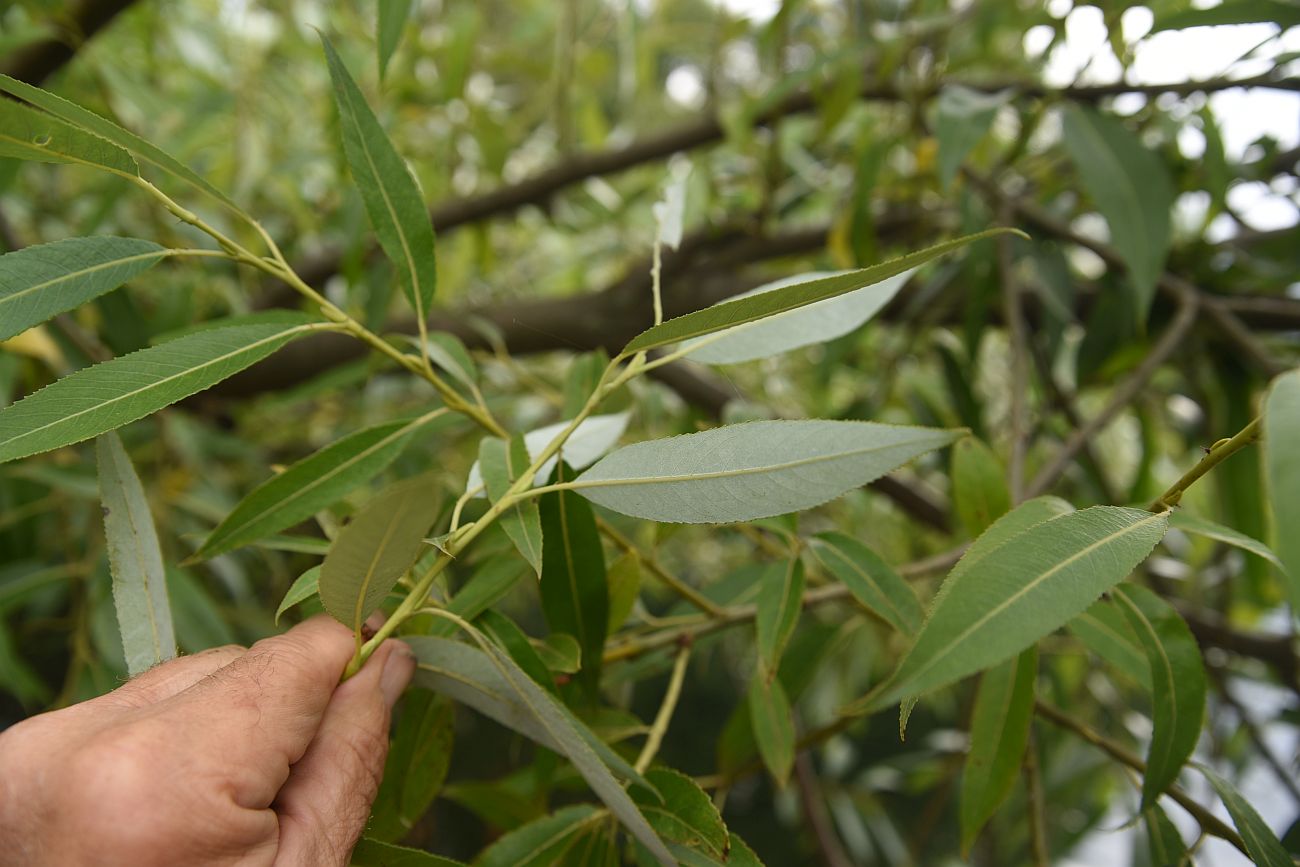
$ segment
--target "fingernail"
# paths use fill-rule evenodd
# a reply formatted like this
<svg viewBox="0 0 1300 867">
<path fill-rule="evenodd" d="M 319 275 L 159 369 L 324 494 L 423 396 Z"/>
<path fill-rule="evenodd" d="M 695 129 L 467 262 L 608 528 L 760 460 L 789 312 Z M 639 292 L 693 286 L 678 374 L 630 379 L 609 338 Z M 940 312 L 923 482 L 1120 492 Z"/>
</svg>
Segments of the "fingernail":
<svg viewBox="0 0 1300 867">
<path fill-rule="evenodd" d="M 397 643 L 388 654 L 381 674 L 380 687 L 387 705 L 391 709 L 411 680 L 415 667 L 415 656 L 405 644 Z"/>
</svg>

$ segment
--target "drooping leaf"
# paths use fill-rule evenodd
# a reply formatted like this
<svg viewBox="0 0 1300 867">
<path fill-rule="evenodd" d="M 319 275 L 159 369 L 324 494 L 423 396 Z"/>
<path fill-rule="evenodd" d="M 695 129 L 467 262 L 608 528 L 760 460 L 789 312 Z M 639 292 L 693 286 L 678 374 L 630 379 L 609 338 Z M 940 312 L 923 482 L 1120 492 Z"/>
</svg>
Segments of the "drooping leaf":
<svg viewBox="0 0 1300 867">
<path fill-rule="evenodd" d="M 1300 525 L 1300 450 L 1295 446 L 1300 440 L 1300 370 L 1294 370 L 1275 378 L 1268 392 L 1263 406 L 1263 423 L 1265 478 L 1274 520 L 1274 547 L 1289 579 L 1290 602 L 1294 611 L 1300 611 L 1300 533 L 1295 531 Z"/>
<path fill-rule="evenodd" d="M 163 661 L 173 658 L 176 652 L 165 572 L 156 530 L 143 487 L 117 433 L 107 433 L 98 438 L 96 448 L 105 536 L 112 576 L 112 591 L 128 673 L 134 676 Z"/>
<path fill-rule="evenodd" d="M 1204 774 L 1222 800 L 1246 846 L 1252 860 L 1261 867 L 1294 867 L 1294 861 L 1273 832 L 1254 808 L 1232 784 L 1215 772 L 1199 763 L 1196 768 Z"/>
<path fill-rule="evenodd" d="M 592 691 L 598 683 L 608 622 L 609 600 L 603 550 L 591 505 L 571 491 L 555 491 L 541 496 L 540 515 L 544 541 L 541 593 L 544 614 L 551 630 L 573 634 L 582 649 L 582 679 Z M 557 467 L 556 478 L 562 479 L 569 473 L 564 463 Z"/>
<path fill-rule="evenodd" d="M 589 500 L 624 514 L 669 523 L 720 523 L 750 520 L 811 508 L 867 483 L 925 453 L 953 442 L 962 432 L 851 421 L 803 420 L 751 422 L 627 446 L 605 457 L 580 476 L 573 487 Z"/>
<path fill-rule="evenodd" d="M 1170 214 L 1175 194 L 1165 165 L 1156 152 L 1147 147 L 1117 119 L 1088 108 L 1072 105 L 1065 112 L 1064 143 L 1087 191 L 1110 226 L 1111 242 L 1120 253 L 1128 269 L 1138 321 L 1144 322 L 1154 294 L 1156 281 L 1164 266 L 1170 241 Z"/>
<path fill-rule="evenodd" d="M 689 350 L 691 360 L 709 364 L 733 364 L 772 356 L 798 348 L 828 341 L 847 334 L 863 325 L 887 305 L 911 277 L 915 269 L 909 270 L 857 290 L 755 320 L 682 343 L 681 350 Z M 743 299 L 853 272 L 815 272 L 774 281 L 719 303 L 728 304 Z"/>
<path fill-rule="evenodd" d="M 1094 653 L 1109 664 L 1110 668 L 1134 680 L 1150 694 L 1151 688 L 1151 670 L 1145 655 L 1124 614 L 1112 603 L 1104 599 L 1097 602 L 1069 622 L 1069 629 Z"/>
<path fill-rule="evenodd" d="M 1117 605 L 1127 618 L 1140 646 L 1144 649 L 1151 672 L 1153 732 L 1142 789 L 1142 808 L 1147 809 L 1175 781 L 1180 770 L 1195 748 L 1204 721 L 1206 700 L 1206 680 L 1200 650 L 1188 627 L 1174 609 L 1148 589 L 1127 583 L 1117 588 L 1114 596 Z"/>
<path fill-rule="evenodd" d="M 102 169 L 127 178 L 138 176 L 138 165 L 128 152 L 104 139 L 76 128 L 46 113 L 10 99 L 0 99 L 0 156 L 38 162 L 79 165 Z"/>
<path fill-rule="evenodd" d="M 533 821 L 502 836 L 478 856 L 474 863 L 475 867 L 552 867 L 570 862 L 565 859 L 578 839 L 605 819 L 605 812 L 588 805 L 575 805 L 562 808 L 554 813 Z"/>
<path fill-rule="evenodd" d="M 367 837 L 362 837 L 354 848 L 349 861 L 350 867 L 467 867 L 463 863 L 418 849 L 414 849 Z"/>
<path fill-rule="evenodd" d="M 440 511 L 440 495 L 427 477 L 417 477 L 392 486 L 367 503 L 339 533 L 321 566 L 319 581 L 319 595 L 326 611 L 358 634 L 366 618 L 379 606 L 400 577 L 411 567 L 424 547 L 423 540 Z"/>
<path fill-rule="evenodd" d="M 972 89 L 959 84 L 951 84 L 944 87 L 939 96 L 935 129 L 938 146 L 937 168 L 941 188 L 947 192 L 964 159 L 987 133 L 1000 107 L 1008 102 L 1010 92 L 988 93 Z"/>
<path fill-rule="evenodd" d="M 919 630 L 925 615 L 915 593 L 905 581 L 875 553 L 855 539 L 840 533 L 828 532 L 815 537 L 811 548 L 819 560 L 847 587 L 857 601 L 883 619 L 905 636 L 914 636 Z"/>
<path fill-rule="evenodd" d="M 1099 506 L 1036 523 L 999 545 L 967 552 L 980 555 L 964 566 L 960 562 L 949 575 L 913 647 L 888 682 L 868 698 L 867 707 L 881 707 L 908 697 L 917 696 L 1003 661 L 1065 624 L 1118 582 L 1147 557 L 1166 531 L 1167 515 L 1117 507 Z M 1018 508 L 985 532 L 1001 537 L 1000 524 L 1017 521 Z"/>
<path fill-rule="evenodd" d="M 328 40 L 321 37 L 333 85 L 346 158 L 381 246 L 394 265 L 403 289 L 418 318 L 427 317 L 434 296 L 437 276 L 433 228 L 417 184 L 408 166 L 392 145 L 355 82 Z"/>
<path fill-rule="evenodd" d="M 154 265 L 166 255 L 166 250 L 150 241 L 102 236 L 70 239 L 23 249 L 0 256 L 0 340 L 5 340 L 60 313 L 70 310 L 121 285 Z"/>
<path fill-rule="evenodd" d="M 1142 811 L 1142 816 L 1149 860 L 1152 867 L 1182 867 L 1186 862 L 1187 849 L 1179 832 L 1162 808 L 1158 805 L 1152 805 Z"/>
<path fill-rule="evenodd" d="M 794 760 L 795 734 L 789 702 L 779 679 L 766 677 L 759 671 L 751 680 L 747 701 L 752 728 L 759 752 L 764 764 L 772 775 L 778 786 L 783 786 L 788 779 Z"/>
<path fill-rule="evenodd" d="M 462 341 L 451 333 L 434 331 L 428 334 L 425 341 L 422 345 L 418 337 L 408 336 L 409 341 L 418 351 L 423 345 L 423 351 L 435 365 L 463 385 L 471 389 L 477 386 L 479 377 L 478 367 Z"/>
<path fill-rule="evenodd" d="M 1271 23 L 1279 25 L 1283 29 L 1300 25 L 1300 7 L 1287 0 L 1225 0 L 1221 4 L 1207 8 L 1184 8 L 1172 7 L 1170 13 L 1158 15 L 1152 28 L 1151 33 L 1196 27 L 1240 24 L 1247 23 Z"/>
<path fill-rule="evenodd" d="M 260 485 L 248 494 L 213 531 L 192 558 L 206 559 L 245 545 L 306 520 L 381 472 L 395 460 L 416 432 L 441 416 L 441 409 L 414 420 L 389 422 L 355 432 L 304 458 Z"/>
<path fill-rule="evenodd" d="M 387 68 L 392 56 L 401 40 L 402 34 L 409 19 L 412 7 L 412 0 L 378 0 L 378 19 L 377 32 L 378 66 L 381 80 L 385 77 Z"/>
<path fill-rule="evenodd" d="M 616 414 L 594 415 L 582 421 L 567 440 L 562 450 L 561 457 L 572 469 L 581 469 L 590 465 L 614 446 L 625 431 L 630 418 L 630 413 L 621 412 Z M 536 429 L 524 434 L 524 442 L 527 448 L 530 460 L 535 460 L 543 450 L 570 422 L 564 421 Z M 552 458 L 541 464 L 534 480 L 535 485 L 542 485 L 553 471 L 557 460 Z M 483 484 L 480 466 L 476 460 L 467 477 L 466 489 L 471 490 Z"/>
<path fill-rule="evenodd" d="M 275 623 L 278 624 L 280 618 L 287 610 L 317 594 L 321 568 L 319 565 L 310 568 L 299 576 L 290 587 L 284 596 L 277 609 L 275 616 Z"/>
<path fill-rule="evenodd" d="M 634 799 L 652 827 L 663 839 L 695 849 L 719 861 L 726 861 L 730 846 L 729 834 L 720 814 L 710 798 L 690 777 L 669 768 L 659 767 L 646 771 L 645 778 L 657 791 L 658 797 L 643 789 L 637 789 Z"/>
<path fill-rule="evenodd" d="M 775 677 L 782 655 L 795 628 L 802 605 L 805 579 L 803 563 L 797 556 L 784 563 L 771 564 L 763 573 L 756 602 L 757 614 L 755 622 L 761 674 L 770 679 Z"/>
<path fill-rule="evenodd" d="M 444 782 L 450 762 L 455 737 L 454 706 L 445 698 L 423 689 L 411 689 L 404 694 L 385 765 L 384 776 L 372 809 L 372 817 L 367 829 L 368 836 L 384 841 L 401 840 L 425 813 Z"/>
<path fill-rule="evenodd" d="M 961 849 L 967 854 L 982 827 L 997 811 L 1010 793 L 1019 774 L 1033 716 L 1034 688 L 1038 660 L 1037 649 L 1032 647 L 1016 657 L 991 668 L 982 675 L 971 718 L 970 747 L 962 777 L 960 800 Z"/>
<path fill-rule="evenodd" d="M 641 567 L 640 558 L 635 551 L 629 551 L 608 567 L 607 574 L 607 581 L 609 589 L 609 607 L 608 634 L 613 634 L 622 625 L 629 615 L 639 594 L 641 579 Z"/>
<path fill-rule="evenodd" d="M 479 465 L 489 499 L 495 504 L 506 494 L 510 486 L 527 468 L 530 462 L 524 439 L 516 434 L 509 442 L 493 437 L 487 437 L 480 442 Z M 537 499 L 528 499 L 509 509 L 497 519 L 520 553 L 540 577 L 543 566 L 543 533 Z"/>
<path fill-rule="evenodd" d="M 954 444 L 952 458 L 953 505 L 962 524 L 971 537 L 976 537 L 1011 508 L 1011 500 L 1003 468 L 997 457 L 985 443 L 972 437 L 966 437 Z"/>
<path fill-rule="evenodd" d="M 267 324 L 226 328 L 195 334 L 82 369 L 0 411 L 0 463 L 80 442 L 135 420 L 211 386 L 266 357 L 291 340 L 312 330 L 312 325 Z"/>
<path fill-rule="evenodd" d="M 0 90 L 25 101 L 81 130 L 89 132 L 130 152 L 137 160 L 153 166 L 183 181 L 196 190 L 203 192 L 232 208 L 238 210 L 231 200 L 198 174 L 155 145 L 101 116 L 50 92 L 0 73 Z"/>
<path fill-rule="evenodd" d="M 994 229 L 939 244 L 918 252 L 866 268 L 724 303 L 668 320 L 641 333 L 624 347 L 621 356 L 675 343 L 751 322 L 870 286 L 918 267 L 944 254 L 960 248 L 972 242 L 1012 230 Z"/>
<path fill-rule="evenodd" d="M 1271 562 L 1285 571 L 1283 564 L 1276 554 L 1260 541 L 1230 528 L 1204 518 L 1191 515 L 1182 510 L 1175 510 L 1170 514 L 1170 527 L 1227 544 L 1248 552 Z"/>
</svg>

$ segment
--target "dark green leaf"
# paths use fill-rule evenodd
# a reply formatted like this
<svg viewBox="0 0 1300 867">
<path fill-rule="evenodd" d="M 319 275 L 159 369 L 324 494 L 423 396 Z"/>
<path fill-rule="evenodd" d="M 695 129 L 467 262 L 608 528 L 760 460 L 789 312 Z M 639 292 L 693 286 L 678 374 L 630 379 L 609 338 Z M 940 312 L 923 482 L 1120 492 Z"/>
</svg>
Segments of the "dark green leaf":
<svg viewBox="0 0 1300 867">
<path fill-rule="evenodd" d="M 1270 23 L 1279 25 L 1283 29 L 1300 25 L 1300 6 L 1286 0 L 1225 0 L 1221 4 L 1208 8 L 1184 8 L 1172 7 L 1173 11 L 1158 16 L 1152 29 L 1151 33 L 1195 27 L 1255 23 Z"/>
<path fill-rule="evenodd" d="M 412 0 L 378 0 L 378 23 L 377 30 L 378 62 L 380 78 L 384 79 L 389 62 L 399 43 L 412 9 Z"/>
<path fill-rule="evenodd" d="M 275 622 L 278 624 L 280 618 L 287 610 L 317 594 L 321 567 L 314 566 L 299 576 L 289 588 L 278 607 L 275 616 Z"/>
<path fill-rule="evenodd" d="M 1272 831 L 1252 806 L 1231 783 L 1202 764 L 1196 767 L 1206 776 L 1223 802 L 1244 842 L 1252 860 L 1261 867 L 1294 867 L 1294 862 Z"/>
<path fill-rule="evenodd" d="M 1178 831 L 1162 808 L 1157 805 L 1153 805 L 1143 810 L 1142 815 L 1149 859 L 1152 867 L 1181 867 L 1186 863 L 1187 849 Z"/>
<path fill-rule="evenodd" d="M 630 614 L 639 595 L 641 578 L 641 566 L 639 554 L 630 550 L 609 566 L 607 573 L 609 600 L 608 634 L 612 634 L 618 630 Z"/>
<path fill-rule="evenodd" d="M 425 813 L 444 782 L 452 754 L 455 733 L 454 706 L 445 698 L 423 689 L 411 689 L 404 694 L 387 758 L 382 782 L 372 810 L 372 817 L 367 829 L 369 836 L 384 841 L 401 840 Z"/>
<path fill-rule="evenodd" d="M 747 700 L 751 724 L 760 755 L 765 765 L 779 786 L 785 786 L 794 763 L 795 735 L 790 706 L 779 678 L 766 678 L 761 671 L 752 678 Z"/>
<path fill-rule="evenodd" d="M 580 838 L 604 821 L 606 813 L 587 805 L 576 805 L 563 808 L 550 815 L 533 821 L 504 835 L 480 854 L 474 863 L 476 867 L 556 867 L 563 864 L 569 864 L 568 855 Z"/>
<path fill-rule="evenodd" d="M 720 861 L 726 861 L 730 843 L 728 832 L 718 811 L 711 799 L 691 778 L 675 770 L 660 767 L 646 771 L 645 778 L 657 790 L 658 796 L 642 789 L 636 791 L 634 799 L 656 832 L 667 841 L 675 842 L 700 851 Z"/>
<path fill-rule="evenodd" d="M 975 538 L 1011 508 L 1011 500 L 1002 465 L 991 449 L 983 442 L 972 437 L 966 437 L 954 444 L 952 455 L 953 507 L 969 535 Z"/>
<path fill-rule="evenodd" d="M 772 564 L 763 572 L 757 599 L 756 631 L 761 675 L 770 679 L 775 676 L 783 653 L 795 628 L 801 609 L 805 579 L 802 561 L 796 556 L 785 563 Z"/>
<path fill-rule="evenodd" d="M 474 623 L 501 646 L 529 678 L 553 693 L 557 692 L 553 677 L 527 636 L 513 620 L 493 610 L 486 610 L 480 616 Z"/>
<path fill-rule="evenodd" d="M 462 863 L 421 850 L 413 849 L 374 839 L 363 837 L 357 844 L 352 853 L 349 863 L 351 867 L 466 867 Z"/>
<path fill-rule="evenodd" d="M 947 85 L 939 94 L 935 131 L 938 142 L 938 172 L 941 188 L 948 190 L 962 163 L 970 152 L 987 133 L 1000 107 L 1007 103 L 1010 94 L 1006 92 L 990 93 L 974 90 L 961 85 Z"/>
<path fill-rule="evenodd" d="M 1170 527 L 1234 546 L 1271 562 L 1284 570 L 1283 564 L 1275 553 L 1261 542 L 1245 534 L 1206 519 L 1191 515 L 1181 509 L 1170 514 Z"/>
<path fill-rule="evenodd" d="M 912 637 L 919 631 L 925 615 L 915 592 L 893 569 L 871 550 L 853 538 L 840 533 L 831 532 L 820 534 L 815 538 L 812 548 L 817 557 L 850 591 L 858 602 L 883 619 L 905 636 Z"/>
<path fill-rule="evenodd" d="M 446 606 L 448 610 L 464 619 L 472 621 L 511 590 L 525 571 L 525 566 L 515 555 L 502 553 L 485 561 Z M 428 634 L 444 636 L 454 635 L 456 627 L 452 622 L 440 618 L 430 625 Z"/>
<path fill-rule="evenodd" d="M 1111 669 L 1134 680 L 1150 694 L 1151 688 L 1151 671 L 1144 652 L 1137 644 L 1137 639 L 1123 613 L 1107 600 L 1100 600 L 1069 622 L 1069 628 L 1090 650 L 1110 665 Z"/>
<path fill-rule="evenodd" d="M 101 169 L 129 178 L 138 177 L 138 165 L 128 152 L 100 137 L 76 128 L 50 115 L 13 100 L 0 98 L 0 156 L 39 162 L 81 165 Z"/>
</svg>

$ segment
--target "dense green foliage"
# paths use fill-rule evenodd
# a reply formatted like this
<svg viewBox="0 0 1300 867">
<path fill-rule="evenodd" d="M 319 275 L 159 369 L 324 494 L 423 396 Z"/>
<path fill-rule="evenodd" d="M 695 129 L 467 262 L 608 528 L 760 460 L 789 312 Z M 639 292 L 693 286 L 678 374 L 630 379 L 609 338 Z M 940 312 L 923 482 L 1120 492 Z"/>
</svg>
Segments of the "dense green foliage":
<svg viewBox="0 0 1300 867">
<path fill-rule="evenodd" d="M 1180 2 L 1073 4 L 789 0 L 752 19 L 705 0 L 242 2 L 135 3 L 51 72 L 33 61 L 83 5 L 0 4 L 0 184 L 0 724 L 99 694 L 173 653 L 256 639 L 323 610 L 357 633 L 353 672 L 387 636 L 408 640 L 420 666 L 399 708 L 384 783 L 355 864 L 474 865 L 1050 863 L 1085 852 L 1161 865 L 1236 858 L 1273 866 L 1300 855 L 1293 757 L 1300 678 L 1292 607 L 1300 602 L 1300 356 L 1296 221 L 1261 229 L 1241 207 L 1244 192 L 1295 205 L 1296 153 L 1270 137 L 1232 148 L 1224 94 L 1300 91 L 1281 33 L 1297 21 L 1289 4 L 1235 0 L 1204 11 Z M 1145 48 L 1204 23 L 1264 27 L 1261 37 L 1207 82 L 1148 83 L 1133 72 Z M 1058 67 L 1089 21 L 1105 34 L 1094 50 L 1127 78 L 1062 82 Z"/>
</svg>

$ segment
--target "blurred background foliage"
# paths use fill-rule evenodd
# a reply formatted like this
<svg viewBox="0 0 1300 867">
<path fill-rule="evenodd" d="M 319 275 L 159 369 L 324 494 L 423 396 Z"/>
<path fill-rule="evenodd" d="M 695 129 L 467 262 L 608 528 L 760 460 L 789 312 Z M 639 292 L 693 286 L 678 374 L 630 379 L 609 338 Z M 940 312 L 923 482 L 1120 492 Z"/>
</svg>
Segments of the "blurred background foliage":
<svg viewBox="0 0 1300 867">
<path fill-rule="evenodd" d="M 1138 385 L 1048 486 L 1077 505 L 1145 502 L 1251 417 L 1262 384 L 1297 357 L 1296 103 L 1296 11 L 1286 3 L 1223 2 L 1229 28 L 1155 31 L 1191 13 L 1185 3 L 958 2 L 945 0 L 510 0 L 416 0 L 382 82 L 378 73 L 374 2 L 195 0 L 183 2 L 0 2 L 0 70 L 36 81 L 159 142 L 260 219 L 306 277 L 373 329 L 410 330 L 342 159 L 317 28 L 336 44 L 420 182 L 439 233 L 436 323 L 473 348 L 495 413 L 519 431 L 568 417 L 599 350 L 616 349 L 648 323 L 652 210 L 675 152 L 692 160 L 684 245 L 663 264 L 668 313 L 686 312 L 781 276 L 862 265 L 1001 221 L 1028 229 L 1006 264 L 988 242 L 923 273 L 873 324 L 823 346 L 721 369 L 675 368 L 633 387 L 633 439 L 672 435 L 717 419 L 830 417 L 969 427 L 1006 462 L 1019 437 L 1029 478 L 1047 466 L 1083 420 L 1106 411 L 1124 382 Z M 805 753 L 788 788 L 747 771 L 754 755 L 743 712 L 754 630 L 744 624 L 701 637 L 662 759 L 725 792 L 724 818 L 770 864 L 944 863 L 957 860 L 956 791 L 972 691 L 969 684 L 922 701 L 903 741 L 886 713 Z M 147 487 L 168 563 L 180 564 L 239 499 L 271 473 L 354 430 L 427 408 L 433 392 L 339 337 L 299 343 L 241 376 L 121 432 Z M 125 677 L 109 586 L 93 458 L 87 445 L 0 467 L 0 724 L 110 690 Z M 1194 627 L 1216 685 L 1202 755 L 1241 769 L 1247 794 L 1280 834 L 1296 815 L 1297 663 L 1281 585 L 1267 561 L 1174 532 L 1148 569 Z M 169 262 L 82 309 L 0 346 L 0 406 L 96 359 L 129 352 L 194 322 L 298 302 L 282 288 L 225 265 Z M 1100 108 L 1137 136 L 1172 188 L 1173 228 L 1164 266 L 1201 299 L 1201 316 L 1164 343 L 1185 293 L 1161 285 L 1145 322 L 1133 312 L 1130 280 L 1106 258 L 1105 196 L 1064 137 L 1063 112 L 1071 104 Z M 479 717 L 459 712 L 446 786 L 406 840 L 458 858 L 578 792 L 547 755 Z M 168 572 L 178 638 L 185 652 L 270 635 L 279 598 L 376 482 L 283 539 Z M 634 642 L 688 612 L 655 576 L 665 570 L 728 606 L 748 601 L 754 566 L 789 554 L 786 528 L 656 527 L 604 514 L 643 554 L 608 545 L 607 559 L 639 574 L 639 599 L 613 642 Z M 0 242 L 8 249 L 80 235 L 121 234 L 187 247 L 203 240 L 112 177 L 0 159 Z M 1043 723 L 1035 728 L 1053 860 L 1108 864 L 1146 851 L 1121 832 L 1136 803 L 1125 771 L 1078 738 Z M 943 551 L 978 531 L 955 514 L 944 454 L 800 518 L 799 533 L 843 529 L 897 566 Z M 813 728 L 890 671 L 901 647 L 889 631 L 844 601 L 806 611 L 782 672 L 801 730 Z M 1140 741 L 1146 724 L 1136 686 L 1063 633 L 1044 643 L 1040 694 L 1122 741 Z M 1187 496 L 1185 508 L 1259 538 L 1268 538 L 1256 454 L 1245 451 Z M 626 657 L 607 670 L 604 730 L 642 731 L 659 706 L 672 647 Z M 413 442 L 385 479 L 432 471 L 454 500 L 477 453 L 478 433 L 460 421 Z M 971 856 L 985 865 L 1028 861 L 1024 789 L 1020 785 Z M 497 606 L 535 637 L 544 633 L 535 583 L 522 573 Z M 1016 375 L 1002 287 L 1019 284 L 1031 367 Z M 448 572 L 449 589 L 490 567 L 510 543 L 498 531 Z M 215 212 L 205 216 L 253 246 L 251 231 Z M 1011 418 L 1017 398 L 1028 400 L 1030 427 L 1018 435 Z M 1207 863 L 1231 863 L 1216 841 L 1202 850 Z M 41 49 L 73 41 L 61 59 Z M 924 601 L 938 579 L 916 582 Z M 1250 92 L 1224 84 L 1251 77 Z"/>
</svg>

